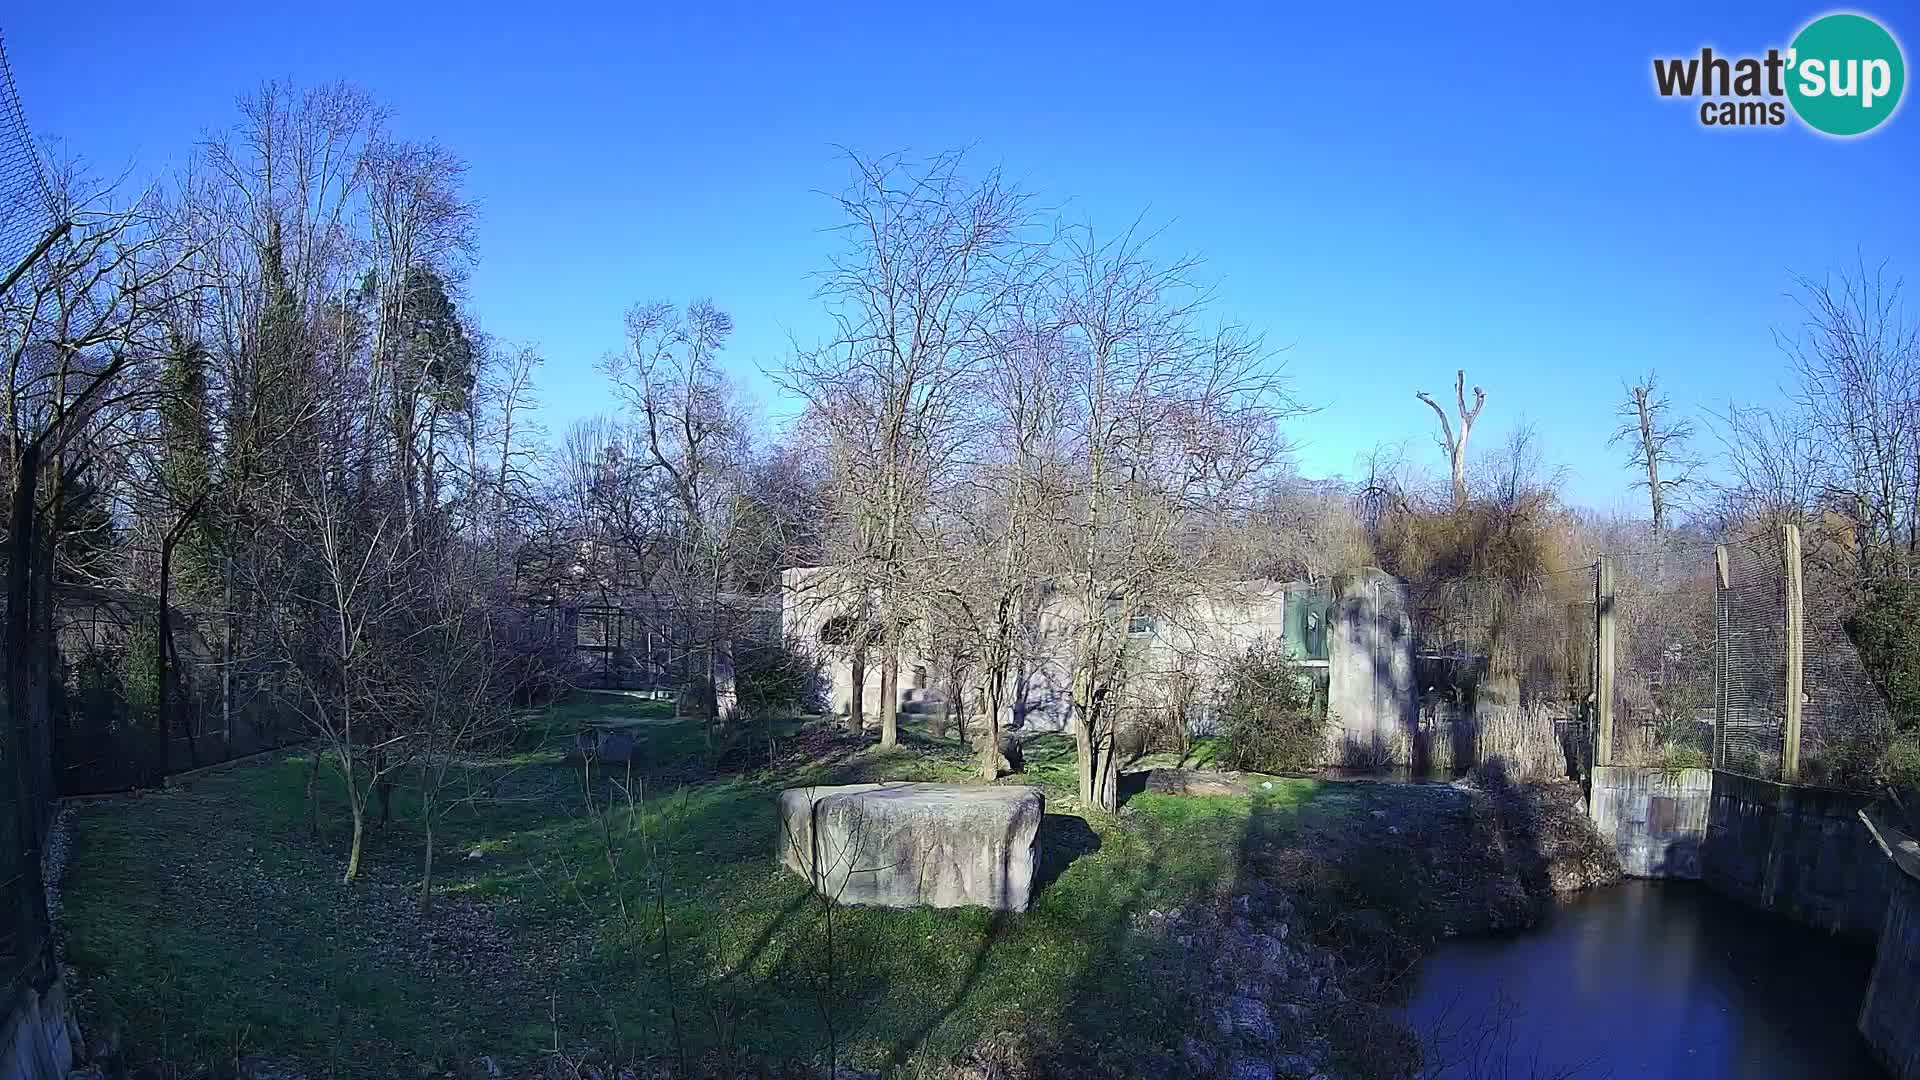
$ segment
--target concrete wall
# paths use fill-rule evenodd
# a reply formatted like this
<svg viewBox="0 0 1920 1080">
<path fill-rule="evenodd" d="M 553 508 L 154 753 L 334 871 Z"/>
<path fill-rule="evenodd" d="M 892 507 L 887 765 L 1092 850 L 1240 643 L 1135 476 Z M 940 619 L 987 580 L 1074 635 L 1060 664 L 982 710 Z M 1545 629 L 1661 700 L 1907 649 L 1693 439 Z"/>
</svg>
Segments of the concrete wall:
<svg viewBox="0 0 1920 1080">
<path fill-rule="evenodd" d="M 1648 767 L 1602 766 L 1593 768 L 1590 813 L 1599 832 L 1614 844 L 1626 873 L 1638 877 L 1698 879 L 1727 897 L 1829 932 L 1869 936 L 1879 933 L 1886 909 L 1890 878 L 1885 857 L 1857 816 L 1869 798 L 1859 793 L 1782 784 L 1728 772 L 1693 769 L 1670 772 Z"/>
<path fill-rule="evenodd" d="M 64 1080 L 73 1065 L 74 1055 L 64 983 L 57 979 L 44 992 L 25 987 L 20 991 L 0 1028 L 0 1080 Z"/>
<path fill-rule="evenodd" d="M 1329 711 L 1335 721 L 1329 734 L 1335 763 L 1356 759 L 1398 758 L 1397 764 L 1407 764 L 1406 737 L 1416 728 L 1417 708 L 1413 666 L 1413 637 L 1409 603 L 1404 585 L 1383 571 L 1368 569 L 1339 576 L 1335 583 L 1334 600 L 1329 609 Z"/>
<path fill-rule="evenodd" d="M 1895 1080 L 1920 1080 L 1920 843 L 1877 820 L 1869 824 L 1879 840 L 1880 853 L 1889 869 L 1889 897 L 1872 977 L 1859 1014 L 1858 1028 L 1877 1058 Z"/>
<path fill-rule="evenodd" d="M 1607 766 L 1593 768 L 1590 810 L 1598 832 L 1614 845 L 1625 873 L 1634 877 L 1698 879 L 1702 876 L 1702 850 L 1707 837 L 1709 810 L 1716 774 L 1707 769 L 1688 769 L 1669 772 L 1650 768 Z"/>
<path fill-rule="evenodd" d="M 1870 799 L 1860 793 L 1783 784 L 1716 770 L 1700 876 L 1714 890 L 1759 910 L 1769 911 L 1830 932 L 1872 936 L 1879 932 L 1884 920 L 1890 884 L 1887 860 L 1858 816 Z"/>
<path fill-rule="evenodd" d="M 1182 600 L 1172 612 L 1145 611 L 1126 642 L 1132 671 L 1119 706 L 1124 710 L 1164 706 L 1175 675 L 1191 679 L 1199 692 L 1192 720 L 1197 734 L 1207 732 L 1206 702 L 1222 663 L 1263 637 L 1283 641 L 1300 653 L 1305 627 L 1289 625 L 1289 599 L 1312 591 L 1302 582 L 1250 581 L 1226 583 Z M 1339 761 L 1343 741 L 1383 741 L 1412 729 L 1415 714 L 1411 628 L 1403 585 L 1381 571 L 1369 570 L 1344 578 L 1339 601 L 1328 614 L 1328 661 L 1306 661 L 1307 666 L 1328 669 L 1330 708 L 1341 724 L 1330 736 L 1330 760 Z M 1071 660 L 1077 632 L 1085 621 L 1082 598 L 1056 593 L 1039 603 L 1020 631 L 1028 662 L 1018 670 L 1003 724 L 1012 731 L 1070 731 Z M 782 631 L 788 638 L 813 647 L 824 671 L 830 712 L 845 716 L 855 691 L 846 651 L 827 642 L 844 613 L 859 609 L 860 596 L 846 589 L 829 568 L 794 568 L 783 572 Z M 945 694 L 916 627 L 909 627 L 900 654 L 900 688 L 904 705 Z M 878 662 L 869 660 L 863 699 L 866 716 L 877 717 L 880 705 Z"/>
</svg>

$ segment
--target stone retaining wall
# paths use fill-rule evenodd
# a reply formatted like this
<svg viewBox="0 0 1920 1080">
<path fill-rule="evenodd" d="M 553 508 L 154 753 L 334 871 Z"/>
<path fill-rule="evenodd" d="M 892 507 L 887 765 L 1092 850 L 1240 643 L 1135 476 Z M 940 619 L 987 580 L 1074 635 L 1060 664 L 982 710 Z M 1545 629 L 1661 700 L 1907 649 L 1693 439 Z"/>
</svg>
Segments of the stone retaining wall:
<svg viewBox="0 0 1920 1080">
<path fill-rule="evenodd" d="M 1858 1017 L 1858 1030 L 1895 1080 L 1920 1080 L 1920 845 L 1895 829 L 1870 821 L 1889 872 L 1889 897 L 1873 974 Z"/>
<path fill-rule="evenodd" d="M 1890 886 L 1886 860 L 1857 815 L 1871 800 L 1862 793 L 1784 784 L 1728 772 L 1614 766 L 1593 768 L 1589 810 L 1597 829 L 1618 851 L 1624 872 L 1635 877 L 1699 879 L 1717 892 L 1759 910 L 1771 912 L 1826 931 L 1870 937 L 1880 933 Z"/>
<path fill-rule="evenodd" d="M 1860 793 L 1785 784 L 1716 770 L 1712 783 L 1712 800 L 1701 864 L 1701 879 L 1716 891 L 1759 910 L 1769 911 L 1826 931 L 1870 937 L 1878 934 L 1884 921 L 1890 884 L 1887 861 L 1858 815 L 1871 799 Z"/>
<path fill-rule="evenodd" d="M 1615 847 L 1624 873 L 1633 877 L 1697 879 L 1702 876 L 1702 851 L 1707 835 L 1710 800 L 1716 775 L 1707 769 L 1661 770 L 1641 767 L 1601 766 L 1592 769 L 1591 812 L 1597 831 Z"/>
</svg>

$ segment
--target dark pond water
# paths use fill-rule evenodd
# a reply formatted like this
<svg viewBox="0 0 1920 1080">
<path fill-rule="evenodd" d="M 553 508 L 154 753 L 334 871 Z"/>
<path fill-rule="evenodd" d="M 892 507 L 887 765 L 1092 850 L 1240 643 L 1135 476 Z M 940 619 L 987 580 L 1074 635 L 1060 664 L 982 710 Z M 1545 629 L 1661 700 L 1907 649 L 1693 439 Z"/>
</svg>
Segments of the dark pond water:
<svg viewBox="0 0 1920 1080">
<path fill-rule="evenodd" d="M 1872 949 L 1748 910 L 1690 883 L 1631 882 L 1580 897 L 1530 933 L 1447 943 L 1424 960 L 1409 1008 L 1409 1020 L 1430 1039 L 1430 1057 L 1457 1063 L 1441 1074 L 1449 1077 L 1715 1078 L 1816 1078 L 1883 1077 L 1855 1030 L 1856 1013 L 1872 966 Z"/>
</svg>

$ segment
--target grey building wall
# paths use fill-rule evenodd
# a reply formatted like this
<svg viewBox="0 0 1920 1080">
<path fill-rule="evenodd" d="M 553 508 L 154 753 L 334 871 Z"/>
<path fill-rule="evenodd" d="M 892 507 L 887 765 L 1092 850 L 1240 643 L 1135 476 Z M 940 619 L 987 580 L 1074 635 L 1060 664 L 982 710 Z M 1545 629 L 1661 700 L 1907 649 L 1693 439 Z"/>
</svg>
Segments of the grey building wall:
<svg viewBox="0 0 1920 1080">
<path fill-rule="evenodd" d="M 1284 641 L 1299 651 L 1303 627 L 1289 624 L 1289 596 L 1310 592 L 1303 582 L 1251 581 L 1224 583 L 1184 600 L 1174 613 L 1143 612 L 1129 644 L 1134 666 L 1121 708 L 1151 708 L 1165 703 L 1173 677 L 1180 674 L 1194 680 L 1202 707 L 1223 663 L 1262 637 Z M 1330 708 L 1340 722 L 1330 739 L 1329 760 L 1340 760 L 1336 749 L 1347 738 L 1387 741 L 1411 728 L 1414 712 L 1411 626 L 1404 587 L 1384 572 L 1373 570 L 1353 575 L 1346 586 L 1344 615 L 1328 612 L 1329 661 L 1307 660 L 1307 667 L 1327 670 Z M 1019 670 L 1003 724 L 1015 731 L 1071 731 L 1070 695 L 1073 636 L 1083 621 L 1081 598 L 1057 593 L 1038 606 L 1023 629 L 1028 660 Z M 796 568 L 783 574 L 782 629 L 786 637 L 812 646 L 827 678 L 829 711 L 844 716 L 853 697 L 852 666 L 844 651 L 821 639 L 832 620 L 859 607 L 859 596 L 843 587 L 829 568 Z M 902 648 L 900 683 L 904 704 L 945 693 L 929 672 L 936 667 L 910 629 Z M 877 663 L 869 662 L 864 697 L 866 715 L 876 716 L 880 705 Z M 1193 718 L 1201 734 L 1209 722 L 1203 706 Z"/>
<path fill-rule="evenodd" d="M 1603 766 L 1592 769 L 1591 814 L 1597 831 L 1614 845 L 1624 872 L 1633 877 L 1700 879 L 1702 850 L 1705 844 L 1714 777 L 1710 769 L 1685 769 L 1670 773 L 1652 768 Z"/>
</svg>

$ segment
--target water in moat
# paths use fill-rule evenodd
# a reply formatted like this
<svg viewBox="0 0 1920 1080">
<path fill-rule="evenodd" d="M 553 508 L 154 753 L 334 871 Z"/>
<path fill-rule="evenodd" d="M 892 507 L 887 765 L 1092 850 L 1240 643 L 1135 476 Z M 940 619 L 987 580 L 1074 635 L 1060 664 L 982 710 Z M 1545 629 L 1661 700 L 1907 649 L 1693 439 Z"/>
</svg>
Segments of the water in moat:
<svg viewBox="0 0 1920 1080">
<path fill-rule="evenodd" d="M 1854 1027 L 1872 962 L 1871 945 L 1837 938 L 1735 904 L 1694 883 L 1632 881 L 1576 898 L 1530 932 L 1448 942 L 1422 962 L 1407 1016 L 1429 1038 L 1429 1060 L 1454 1062 L 1439 1076 L 1682 1078 L 1686 1080 L 1883 1077 Z"/>
</svg>

